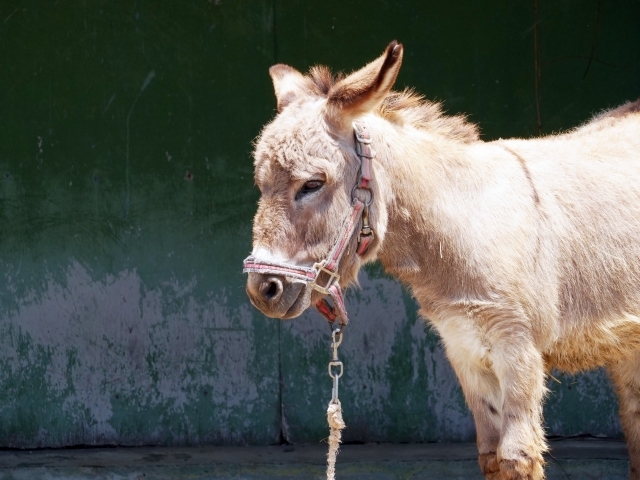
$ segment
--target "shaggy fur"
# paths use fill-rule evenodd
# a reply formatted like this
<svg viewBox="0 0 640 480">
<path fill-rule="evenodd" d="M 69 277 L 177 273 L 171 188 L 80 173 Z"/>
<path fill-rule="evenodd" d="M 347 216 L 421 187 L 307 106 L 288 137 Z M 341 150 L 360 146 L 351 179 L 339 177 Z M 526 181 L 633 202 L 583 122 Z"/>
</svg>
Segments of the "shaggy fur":
<svg viewBox="0 0 640 480">
<path fill-rule="evenodd" d="M 263 131 L 255 148 L 255 180 L 262 193 L 254 223 L 254 255 L 308 266 L 326 257 L 350 208 L 351 191 L 359 169 L 350 122 L 357 118 L 366 121 L 371 131 L 375 155 L 370 220 L 377 238 L 363 259 L 355 255 L 356 239 L 352 239 L 340 269 L 342 288 L 354 282 L 362 263 L 379 258 L 386 270 L 411 288 L 424 316 L 439 333 L 476 421 L 480 468 L 488 479 L 543 479 L 546 445 L 541 425 L 546 373 L 553 368 L 573 372 L 606 365 L 618 390 L 621 416 L 631 455 L 631 479 L 640 480 L 640 100 L 601 114 L 584 126 L 564 134 L 528 140 L 479 141 L 477 129 L 461 117 L 445 117 L 437 106 L 408 91 L 397 93 L 390 90 L 401 64 L 402 46 L 393 42 L 381 57 L 350 76 L 334 78 L 326 68 L 316 67 L 306 77 L 289 67 L 276 66 L 272 72 L 280 113 Z M 282 288 L 269 290 L 274 280 L 250 273 L 247 288 L 251 300 L 268 315 L 285 319 L 299 315 L 320 294 L 284 278 L 275 279 Z M 311 179 L 325 184 L 307 195 L 301 193 Z"/>
</svg>

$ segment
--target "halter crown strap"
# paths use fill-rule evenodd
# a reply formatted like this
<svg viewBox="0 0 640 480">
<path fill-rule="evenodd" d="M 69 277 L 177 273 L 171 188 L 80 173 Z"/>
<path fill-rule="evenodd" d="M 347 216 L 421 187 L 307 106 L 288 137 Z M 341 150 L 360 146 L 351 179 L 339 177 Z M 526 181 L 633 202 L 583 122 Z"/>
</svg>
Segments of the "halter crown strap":
<svg viewBox="0 0 640 480">
<path fill-rule="evenodd" d="M 316 309 L 332 324 L 337 318 L 342 326 L 347 326 L 348 318 L 339 281 L 338 269 L 340 261 L 358 225 L 362 223 L 358 236 L 358 246 L 356 251 L 359 256 L 364 255 L 374 239 L 374 235 L 368 221 L 368 208 L 372 200 L 373 193 L 370 188 L 373 153 L 370 145 L 371 139 L 368 127 L 364 122 L 354 122 L 353 126 L 356 143 L 356 152 L 360 160 L 360 170 L 359 177 L 352 194 L 352 212 L 345 220 L 338 238 L 327 258 L 309 267 L 260 259 L 253 256 L 247 257 L 243 263 L 243 273 L 250 273 L 269 274 L 286 276 L 294 282 L 306 283 L 312 288 L 331 298 L 334 306 L 330 305 L 324 297 L 316 303 Z M 369 199 L 365 204 L 354 195 L 356 190 L 366 191 Z M 322 273 L 327 274 L 328 278 L 323 285 L 318 283 Z"/>
</svg>

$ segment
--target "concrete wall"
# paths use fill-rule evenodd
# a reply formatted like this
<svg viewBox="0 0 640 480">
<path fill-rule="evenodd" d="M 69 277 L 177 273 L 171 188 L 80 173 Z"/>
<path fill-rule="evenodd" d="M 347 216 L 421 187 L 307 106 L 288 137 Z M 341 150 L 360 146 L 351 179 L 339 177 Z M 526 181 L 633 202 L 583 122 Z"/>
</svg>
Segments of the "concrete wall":
<svg viewBox="0 0 640 480">
<path fill-rule="evenodd" d="M 0 4 L 0 401 L 0 447 L 53 447 L 82 444 L 270 444 L 282 441 L 314 443 L 327 436 L 324 413 L 329 396 L 327 327 L 314 312 L 284 324 L 265 318 L 248 305 L 240 263 L 250 250 L 250 224 L 258 194 L 252 185 L 251 142 L 275 110 L 267 68 L 278 61 L 304 69 L 317 62 L 349 71 L 376 57 L 392 38 L 404 42 L 407 53 L 397 86 L 412 85 L 430 98 L 442 100 L 450 113 L 465 112 L 481 125 L 484 139 L 549 133 L 584 122 L 592 113 L 640 95 L 640 5 L 636 2 L 544 2 L 534 11 L 535 2 L 465 2 L 304 1 L 248 0 L 43 2 L 7 0 Z M 361 273 L 362 288 L 346 294 L 352 322 L 342 350 L 346 367 L 341 393 L 350 441 L 424 441 L 473 439 L 473 422 L 436 336 L 416 316 L 416 304 L 402 288 L 373 265 Z M 557 374 L 546 409 L 548 433 L 620 436 L 615 400 L 603 372 L 571 377 Z"/>
</svg>

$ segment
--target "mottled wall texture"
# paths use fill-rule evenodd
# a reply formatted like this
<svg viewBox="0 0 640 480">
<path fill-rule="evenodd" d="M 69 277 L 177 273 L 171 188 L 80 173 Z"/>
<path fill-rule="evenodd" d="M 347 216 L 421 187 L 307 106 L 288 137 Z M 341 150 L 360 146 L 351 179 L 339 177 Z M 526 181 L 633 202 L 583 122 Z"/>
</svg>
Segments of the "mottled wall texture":
<svg viewBox="0 0 640 480">
<path fill-rule="evenodd" d="M 454 2 L 361 0 L 352 1 L 252 0 L 106 0 L 70 1 L 2 0 L 0 8 L 0 447 L 55 447 L 71 445 L 161 445 L 315 443 L 327 436 L 324 412 L 330 393 L 327 326 L 314 312 L 284 323 L 262 317 L 246 300 L 240 262 L 250 250 L 250 224 L 258 195 L 252 183 L 251 141 L 275 112 L 268 67 L 280 61 L 304 70 L 318 62 L 349 71 L 376 57 L 392 38 L 405 43 L 405 61 L 397 86 L 413 86 L 430 98 L 442 100 L 450 113 L 466 112 L 480 125 L 485 139 L 553 133 L 580 123 L 596 112 L 640 95 L 640 3 L 631 0 Z M 342 348 L 346 367 L 340 392 L 347 422 L 346 441 L 465 441 L 474 439 L 473 422 L 436 335 L 416 316 L 416 304 L 402 287 L 374 265 L 361 272 L 361 288 L 346 295 L 352 322 Z M 545 409 L 549 435 L 620 435 L 615 399 L 603 371 L 571 377 L 557 374 Z"/>
</svg>

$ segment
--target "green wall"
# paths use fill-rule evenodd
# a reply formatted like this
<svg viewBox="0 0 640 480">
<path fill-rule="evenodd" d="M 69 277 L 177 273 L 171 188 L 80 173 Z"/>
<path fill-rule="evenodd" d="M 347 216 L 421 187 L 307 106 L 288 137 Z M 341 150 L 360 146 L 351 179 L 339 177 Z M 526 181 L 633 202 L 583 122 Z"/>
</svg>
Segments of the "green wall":
<svg viewBox="0 0 640 480">
<path fill-rule="evenodd" d="M 82 444 L 269 444 L 281 441 L 314 443 L 327 436 L 324 413 L 329 396 L 327 328 L 314 312 L 283 324 L 260 315 L 247 301 L 240 262 L 251 249 L 251 221 L 258 195 L 252 181 L 251 142 L 274 113 L 275 102 L 267 69 L 276 61 L 304 69 L 318 62 L 349 71 L 376 57 L 394 37 L 407 48 L 398 86 L 413 86 L 430 98 L 442 100 L 450 113 L 465 112 L 480 125 L 485 139 L 551 133 L 581 123 L 600 110 L 640 96 L 640 4 L 636 1 L 561 1 L 537 2 L 440 2 L 220 0 L 42 2 L 5 0 L 0 8 L 0 447 L 51 447 Z M 346 369 L 341 391 L 349 441 L 424 441 L 473 439 L 473 423 L 436 335 L 416 317 L 416 305 L 406 292 L 375 265 L 361 273 L 362 289 L 349 292 L 346 300 L 353 319 L 343 347 Z M 558 375 L 546 408 L 549 434 L 619 435 L 615 401 L 603 371 L 574 377 Z"/>
</svg>

